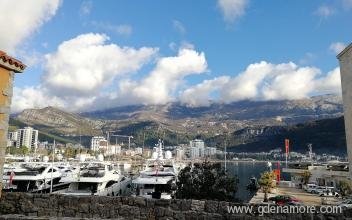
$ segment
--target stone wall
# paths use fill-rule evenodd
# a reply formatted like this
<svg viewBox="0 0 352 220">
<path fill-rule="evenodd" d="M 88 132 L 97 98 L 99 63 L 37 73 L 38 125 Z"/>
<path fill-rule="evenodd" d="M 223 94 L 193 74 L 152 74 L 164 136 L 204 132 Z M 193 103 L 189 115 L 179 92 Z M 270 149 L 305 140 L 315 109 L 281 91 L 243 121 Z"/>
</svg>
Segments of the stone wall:
<svg viewBox="0 0 352 220">
<path fill-rule="evenodd" d="M 321 215 L 301 214 L 292 215 L 286 214 L 267 215 L 261 216 L 257 214 L 228 214 L 227 205 L 240 205 L 226 202 L 190 200 L 163 200 L 147 199 L 136 197 L 109 197 L 87 196 L 82 197 L 74 196 L 67 196 L 56 194 L 37 194 L 15 193 L 4 193 L 0 201 L 0 219 L 55 219 L 59 218 L 66 219 L 80 218 L 111 219 L 201 219 L 243 219 L 241 220 L 259 219 L 344 219 L 348 216 L 352 217 L 352 210 L 348 210 L 341 214 L 337 214 L 326 216 Z"/>
</svg>

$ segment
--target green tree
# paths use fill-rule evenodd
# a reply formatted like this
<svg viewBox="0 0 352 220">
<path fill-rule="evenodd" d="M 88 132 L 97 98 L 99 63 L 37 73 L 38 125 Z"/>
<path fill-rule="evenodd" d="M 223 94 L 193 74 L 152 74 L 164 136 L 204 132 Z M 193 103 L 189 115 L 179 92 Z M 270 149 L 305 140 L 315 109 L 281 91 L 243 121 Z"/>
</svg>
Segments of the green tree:
<svg viewBox="0 0 352 220">
<path fill-rule="evenodd" d="M 267 171 L 263 173 L 262 173 L 260 178 L 259 181 L 260 186 L 261 186 L 264 193 L 264 202 L 266 202 L 268 201 L 267 194 L 271 189 L 275 187 L 275 181 L 274 183 L 275 177 L 276 177 L 274 172 L 271 172 Z"/>
<path fill-rule="evenodd" d="M 71 158 L 75 157 L 76 153 L 75 155 L 75 149 L 72 148 L 72 147 L 68 147 L 65 149 L 64 156 L 66 158 Z"/>
<path fill-rule="evenodd" d="M 11 147 L 7 147 L 6 153 L 9 153 L 13 155 L 27 155 L 30 151 L 31 150 L 27 147 L 25 146 L 17 147 L 13 146 Z"/>
<path fill-rule="evenodd" d="M 308 183 L 310 178 L 312 174 L 307 170 L 305 171 L 301 174 L 301 175 L 303 179 L 303 183 L 306 184 Z"/>
<path fill-rule="evenodd" d="M 341 192 L 342 197 L 344 197 L 348 195 L 352 194 L 352 187 L 350 182 L 346 181 L 343 181 L 343 180 L 339 182 L 339 187 L 338 187 Z"/>
<path fill-rule="evenodd" d="M 204 162 L 200 164 L 194 164 L 193 168 L 190 165 L 181 170 L 178 176 L 176 198 L 183 199 L 203 199 L 222 200 L 231 201 L 234 199 L 234 195 L 237 190 L 238 179 L 237 177 L 228 175 L 221 166 L 221 164 L 217 163 Z"/>
</svg>

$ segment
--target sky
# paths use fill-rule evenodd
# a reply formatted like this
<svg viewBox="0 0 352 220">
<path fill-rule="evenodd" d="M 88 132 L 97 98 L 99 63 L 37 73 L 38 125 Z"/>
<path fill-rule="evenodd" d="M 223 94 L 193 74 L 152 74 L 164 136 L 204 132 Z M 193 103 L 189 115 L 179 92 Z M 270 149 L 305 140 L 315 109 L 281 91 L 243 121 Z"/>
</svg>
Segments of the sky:
<svg viewBox="0 0 352 220">
<path fill-rule="evenodd" d="M 1 29 L 7 32 L 0 36 L 0 49 L 19 59 L 28 66 L 24 73 L 16 74 L 14 86 L 14 95 L 12 103 L 12 112 L 18 112 L 28 108 L 38 108 L 53 106 L 76 112 L 89 111 L 127 105 L 144 104 L 165 104 L 171 102 L 180 102 L 185 105 L 194 107 L 207 106 L 213 103 L 228 103 L 241 100 L 270 100 L 299 99 L 321 94 L 341 94 L 339 65 L 336 55 L 351 42 L 352 0 L 317 0 L 313 1 L 299 0 L 284 1 L 276 0 L 187 0 L 169 1 L 157 0 L 147 1 L 125 0 L 85 0 L 81 1 L 55 0 L 0 0 L 0 11 Z"/>
</svg>

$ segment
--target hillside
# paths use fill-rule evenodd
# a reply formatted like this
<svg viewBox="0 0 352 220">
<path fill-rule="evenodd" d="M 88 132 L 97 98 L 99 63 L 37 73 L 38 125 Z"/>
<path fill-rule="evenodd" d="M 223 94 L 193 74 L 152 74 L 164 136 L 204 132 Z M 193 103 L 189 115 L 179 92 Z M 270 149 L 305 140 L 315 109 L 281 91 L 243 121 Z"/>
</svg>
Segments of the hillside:
<svg viewBox="0 0 352 220">
<path fill-rule="evenodd" d="M 311 142 L 314 152 L 319 153 L 329 153 L 337 155 L 344 155 L 347 153 L 344 123 L 343 117 L 338 118 L 318 120 L 290 126 L 274 126 L 251 128 L 245 128 L 228 135 L 228 143 L 230 151 L 239 152 L 245 151 L 246 152 L 254 152 L 269 151 L 276 148 L 284 149 L 284 139 L 286 138 L 290 139 L 290 147 L 291 151 L 302 152 L 302 153 L 307 151 L 307 144 Z M 223 142 L 224 136 L 218 136 L 207 139 L 206 141 L 209 146 L 222 146 Z"/>
<path fill-rule="evenodd" d="M 309 99 L 277 101 L 244 101 L 227 104 L 213 104 L 208 107 L 191 108 L 177 103 L 155 106 L 128 106 L 92 112 L 78 114 L 66 112 L 57 108 L 49 107 L 41 109 L 28 109 L 15 116 L 13 122 L 21 123 L 32 126 L 40 130 L 48 139 L 52 135 L 77 142 L 83 136 L 82 143 L 88 146 L 91 135 L 104 135 L 108 131 L 114 131 L 119 134 L 134 136 L 133 143 L 137 145 L 154 146 L 158 138 L 164 139 L 167 145 L 174 145 L 188 142 L 194 138 L 199 137 L 205 140 L 208 146 L 223 147 L 223 133 L 229 133 L 229 147 L 235 151 L 265 151 L 282 146 L 283 139 L 287 137 L 292 139 L 292 150 L 305 151 L 307 143 L 313 143 L 313 146 L 325 152 L 331 150 L 339 154 L 345 152 L 344 127 L 342 117 L 342 104 L 341 97 L 330 95 L 313 97 Z M 118 142 L 126 142 L 126 139 L 119 139 Z"/>
<path fill-rule="evenodd" d="M 68 136 L 87 135 L 102 135 L 102 129 L 104 122 L 97 120 L 93 120 L 86 118 L 82 117 L 77 114 L 70 113 L 53 107 L 48 107 L 41 109 L 29 109 L 25 110 L 16 116 L 15 119 L 28 125 L 35 127 L 40 130 L 50 130 L 50 133 L 54 133 L 63 134 Z"/>
</svg>

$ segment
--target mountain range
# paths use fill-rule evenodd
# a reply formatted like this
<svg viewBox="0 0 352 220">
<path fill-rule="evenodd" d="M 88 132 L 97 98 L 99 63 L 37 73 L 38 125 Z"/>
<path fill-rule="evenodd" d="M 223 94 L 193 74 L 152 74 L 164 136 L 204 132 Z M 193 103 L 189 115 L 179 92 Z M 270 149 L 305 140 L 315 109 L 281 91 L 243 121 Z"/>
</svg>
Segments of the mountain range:
<svg viewBox="0 0 352 220">
<path fill-rule="evenodd" d="M 325 142 L 317 143 L 323 127 L 337 140 L 336 145 L 339 144 L 344 150 L 344 129 L 342 117 L 343 113 L 342 98 L 336 95 L 324 95 L 298 100 L 266 101 L 240 101 L 227 104 L 215 103 L 205 107 L 191 107 L 176 102 L 163 105 L 139 105 L 119 107 L 90 112 L 72 113 L 53 107 L 48 107 L 41 109 L 27 109 L 16 115 L 12 115 L 12 124 L 24 124 L 32 126 L 47 134 L 54 135 L 69 140 L 77 141 L 79 137 L 83 138 L 83 144 L 89 145 L 89 138 L 94 135 L 103 135 L 108 131 L 115 131 L 119 134 L 134 136 L 133 142 L 137 145 L 153 146 L 158 138 L 163 138 L 167 144 L 187 143 L 190 139 L 198 137 L 204 139 L 209 146 L 219 146 L 225 133 L 230 136 L 230 148 L 235 151 L 248 151 L 267 150 L 277 147 L 277 139 L 292 136 L 297 145 L 304 145 L 304 141 L 316 142 L 318 149 L 330 148 L 330 146 L 319 146 Z M 303 134 L 312 134 L 312 139 L 307 141 Z M 330 132 L 328 124 L 335 127 Z M 343 149 L 336 153 L 344 153 Z M 297 147 L 298 152 L 303 149 Z M 305 129 L 312 132 L 304 132 Z M 317 131 L 315 136 L 313 131 Z"/>
</svg>

